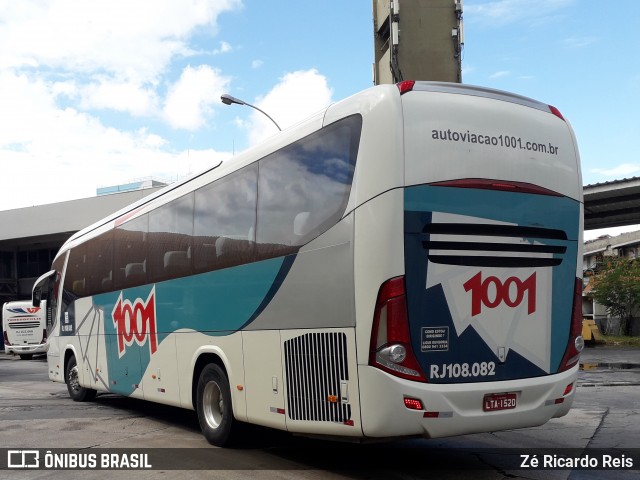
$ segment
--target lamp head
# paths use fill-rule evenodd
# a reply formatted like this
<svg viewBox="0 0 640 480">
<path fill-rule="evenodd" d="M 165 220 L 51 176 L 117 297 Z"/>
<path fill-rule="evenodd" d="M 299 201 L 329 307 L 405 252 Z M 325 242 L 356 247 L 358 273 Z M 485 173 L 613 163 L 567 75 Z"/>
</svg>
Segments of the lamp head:
<svg viewBox="0 0 640 480">
<path fill-rule="evenodd" d="M 221 102 L 227 105 L 236 104 L 243 105 L 246 103 L 228 94 L 225 94 L 221 95 Z"/>
</svg>

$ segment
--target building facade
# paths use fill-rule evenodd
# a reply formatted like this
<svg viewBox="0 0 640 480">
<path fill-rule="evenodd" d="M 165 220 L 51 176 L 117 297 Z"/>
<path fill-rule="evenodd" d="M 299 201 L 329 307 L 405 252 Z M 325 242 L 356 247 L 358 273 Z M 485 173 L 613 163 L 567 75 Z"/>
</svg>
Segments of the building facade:
<svg viewBox="0 0 640 480">
<path fill-rule="evenodd" d="M 10 210 L 0 211 L 0 305 L 8 301 L 30 299 L 33 284 L 38 277 L 50 270 L 52 261 L 62 244 L 74 233 L 158 190 L 158 187 L 154 187 L 70 201 Z"/>
<path fill-rule="evenodd" d="M 608 235 L 586 242 L 583 247 L 583 299 L 582 310 L 584 319 L 594 319 L 603 333 L 618 333 L 619 319 L 611 318 L 604 306 L 599 304 L 593 297 L 594 286 L 592 281 L 592 277 L 606 267 L 607 258 L 613 257 L 620 258 L 626 258 L 631 261 L 637 259 L 640 255 L 640 231 L 626 233 L 613 237 Z M 640 336 L 640 310 L 633 313 L 632 333 Z"/>
</svg>

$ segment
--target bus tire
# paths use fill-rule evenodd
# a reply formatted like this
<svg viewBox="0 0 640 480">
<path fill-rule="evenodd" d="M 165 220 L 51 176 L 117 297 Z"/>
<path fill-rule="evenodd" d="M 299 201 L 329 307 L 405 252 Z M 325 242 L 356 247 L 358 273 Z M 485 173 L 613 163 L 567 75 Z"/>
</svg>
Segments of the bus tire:
<svg viewBox="0 0 640 480">
<path fill-rule="evenodd" d="M 93 389 L 82 387 L 79 383 L 77 362 L 75 356 L 71 356 L 66 366 L 65 373 L 65 382 L 67 386 L 68 392 L 72 400 L 79 402 L 90 401 L 94 399 L 97 392 Z"/>
<path fill-rule="evenodd" d="M 210 444 L 221 447 L 229 445 L 238 426 L 233 414 L 231 396 L 228 378 L 224 370 L 218 364 L 208 364 L 203 369 L 198 379 L 196 404 L 199 423 L 203 434 Z"/>
<path fill-rule="evenodd" d="M 33 358 L 33 354 L 19 354 L 20 358 L 20 359 L 25 360 L 31 360 Z"/>
</svg>

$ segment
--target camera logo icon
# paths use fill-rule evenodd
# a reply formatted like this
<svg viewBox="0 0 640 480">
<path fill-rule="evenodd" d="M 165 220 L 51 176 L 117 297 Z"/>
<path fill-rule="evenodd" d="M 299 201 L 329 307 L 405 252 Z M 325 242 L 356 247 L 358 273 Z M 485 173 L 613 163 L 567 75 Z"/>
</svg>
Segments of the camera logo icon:
<svg viewBox="0 0 640 480">
<path fill-rule="evenodd" d="M 7 467 L 10 468 L 22 469 L 39 468 L 40 464 L 40 452 L 37 450 L 8 450 L 7 455 Z"/>
</svg>

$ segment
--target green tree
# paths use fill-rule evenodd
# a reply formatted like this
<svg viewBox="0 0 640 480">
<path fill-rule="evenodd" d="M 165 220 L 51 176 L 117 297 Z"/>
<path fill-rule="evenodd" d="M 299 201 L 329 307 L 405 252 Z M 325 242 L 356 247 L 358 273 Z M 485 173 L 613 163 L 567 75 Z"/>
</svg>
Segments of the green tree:
<svg viewBox="0 0 640 480">
<path fill-rule="evenodd" d="M 630 260 L 625 258 L 609 257 L 606 261 L 606 266 L 592 278 L 594 288 L 592 294 L 595 300 L 606 308 L 609 315 L 620 319 L 620 325 L 618 334 L 631 335 L 632 321 L 632 314 L 640 305 L 640 261 Z"/>
</svg>

